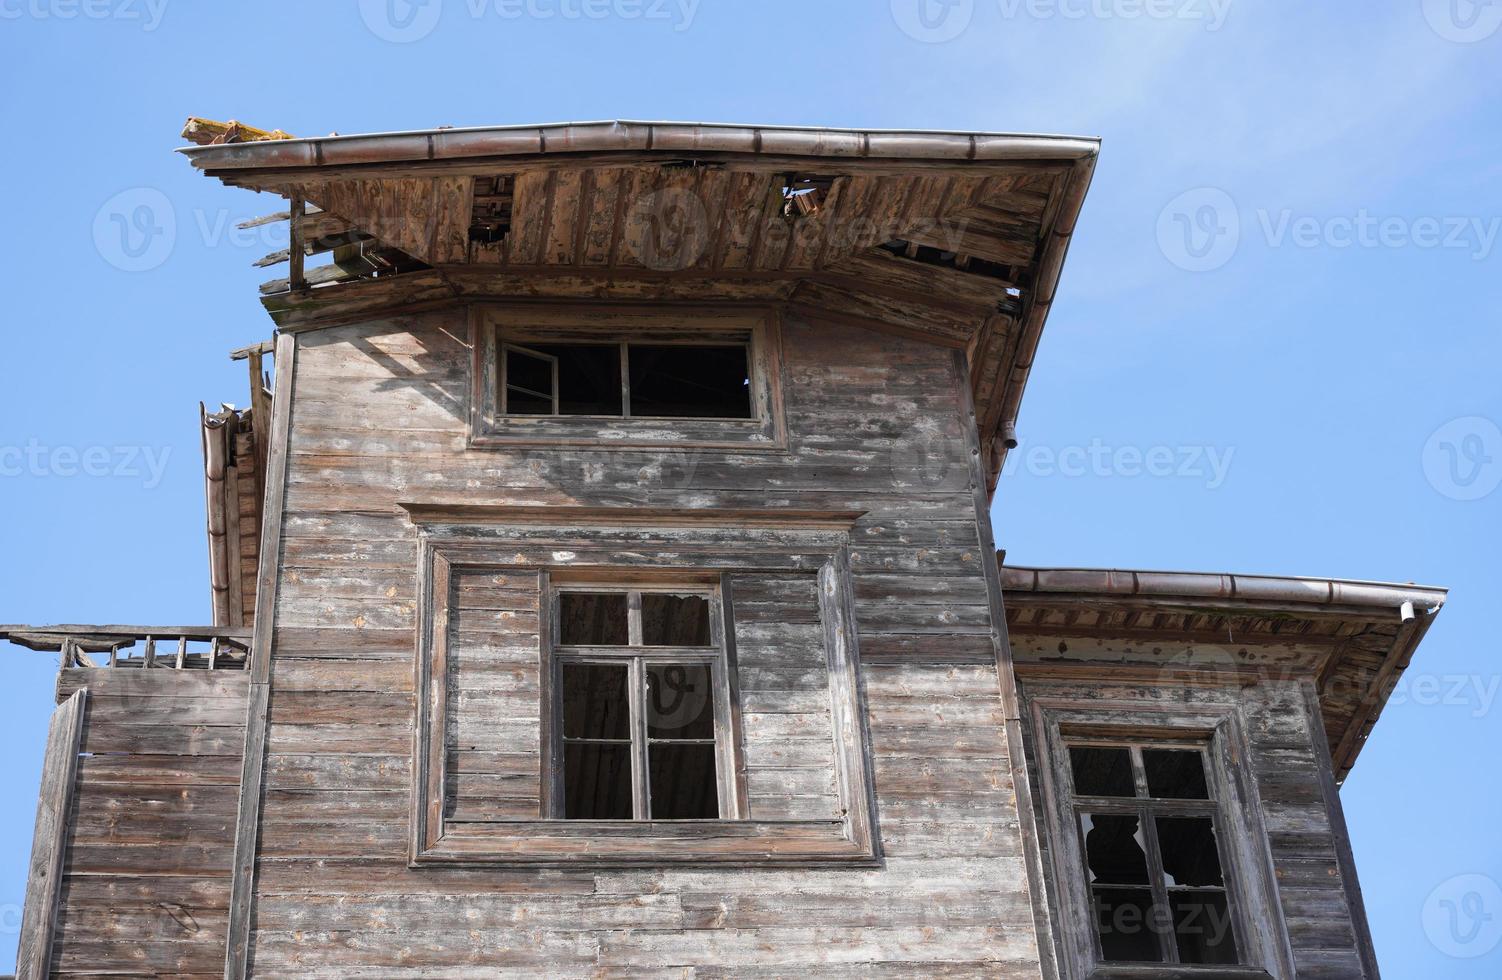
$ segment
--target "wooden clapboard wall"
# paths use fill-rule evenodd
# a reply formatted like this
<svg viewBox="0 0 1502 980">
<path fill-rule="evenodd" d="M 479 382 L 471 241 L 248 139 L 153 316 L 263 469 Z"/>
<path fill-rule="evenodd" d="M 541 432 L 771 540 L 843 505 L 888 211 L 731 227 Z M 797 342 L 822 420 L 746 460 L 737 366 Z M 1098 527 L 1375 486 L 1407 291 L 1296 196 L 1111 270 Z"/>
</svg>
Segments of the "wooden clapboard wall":
<svg viewBox="0 0 1502 980">
<path fill-rule="evenodd" d="M 61 671 L 57 687 L 60 704 L 82 689 L 89 692 L 66 836 L 51 965 L 53 976 L 222 977 L 248 680 L 245 672 L 77 668 Z"/>
<path fill-rule="evenodd" d="M 468 976 L 505 969 L 538 975 L 760 972 L 764 975 L 870 976 L 903 974 L 1037 976 L 1040 956 L 1008 753 L 987 577 L 993 551 L 977 526 L 978 483 L 964 382 L 952 351 L 914 340 L 790 316 L 783 321 L 783 379 L 789 451 L 738 454 L 524 447 L 489 452 L 466 447 L 470 355 L 465 314 L 455 309 L 318 331 L 298 337 L 271 678 L 266 775 L 250 954 L 251 973 L 315 977 Z M 409 867 L 408 810 L 411 795 L 419 535 L 398 503 L 424 500 L 564 507 L 734 508 L 865 512 L 851 531 L 850 554 L 883 861 L 879 868 L 808 870 L 494 870 Z M 768 688 L 747 691 L 746 740 L 770 745 L 802 706 Z M 746 585 L 746 630 L 787 615 Z"/>
</svg>

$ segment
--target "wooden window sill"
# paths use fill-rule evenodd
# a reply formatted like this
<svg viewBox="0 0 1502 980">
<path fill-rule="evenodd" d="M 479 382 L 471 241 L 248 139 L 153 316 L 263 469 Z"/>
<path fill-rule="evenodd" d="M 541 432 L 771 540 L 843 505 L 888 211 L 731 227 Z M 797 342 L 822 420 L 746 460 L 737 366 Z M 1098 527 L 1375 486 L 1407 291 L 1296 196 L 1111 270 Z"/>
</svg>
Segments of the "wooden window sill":
<svg viewBox="0 0 1502 980">
<path fill-rule="evenodd" d="M 593 821 L 539 820 L 482 822 L 445 821 L 443 836 L 414 855 L 411 866 L 641 867 L 682 866 L 811 867 L 831 865 L 876 865 L 874 850 L 852 841 L 847 820 L 779 821 Z"/>
</svg>

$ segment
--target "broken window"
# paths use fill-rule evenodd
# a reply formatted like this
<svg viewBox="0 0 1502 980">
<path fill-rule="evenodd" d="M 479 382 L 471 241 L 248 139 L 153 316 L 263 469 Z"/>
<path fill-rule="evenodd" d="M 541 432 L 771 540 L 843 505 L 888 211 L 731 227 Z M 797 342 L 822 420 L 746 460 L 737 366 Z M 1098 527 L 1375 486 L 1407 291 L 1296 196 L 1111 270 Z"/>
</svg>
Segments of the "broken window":
<svg viewBox="0 0 1502 980">
<path fill-rule="evenodd" d="M 719 605 L 715 591 L 653 587 L 612 590 L 567 584 L 554 593 L 556 643 L 551 651 L 558 693 L 554 726 L 562 801 L 553 811 L 568 820 L 700 820 L 734 816 L 732 790 L 724 775 L 729 771 L 728 692 L 723 647 L 713 623 Z"/>
<path fill-rule="evenodd" d="M 1239 957 L 1222 841 L 1218 832 L 1219 808 L 1211 793 L 1204 745 L 1105 744 L 1091 741 L 1068 745 L 1068 776 L 1077 821 L 1099 955 L 1104 962 L 1236 965 Z"/>
<path fill-rule="evenodd" d="M 501 409 L 502 415 L 698 419 L 753 419 L 750 349 L 746 342 L 714 344 L 622 342 L 606 343 L 550 343 L 529 341 L 501 344 Z"/>
</svg>

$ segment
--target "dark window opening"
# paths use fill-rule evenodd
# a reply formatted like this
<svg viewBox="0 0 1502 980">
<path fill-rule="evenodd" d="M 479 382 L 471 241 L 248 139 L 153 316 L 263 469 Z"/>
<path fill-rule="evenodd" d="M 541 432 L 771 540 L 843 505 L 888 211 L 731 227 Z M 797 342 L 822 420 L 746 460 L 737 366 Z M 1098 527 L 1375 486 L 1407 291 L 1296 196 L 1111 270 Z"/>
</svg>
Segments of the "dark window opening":
<svg viewBox="0 0 1502 980">
<path fill-rule="evenodd" d="M 1194 964 L 1235 965 L 1239 960 L 1225 892 L 1221 891 L 1172 892 L 1169 899 L 1172 911 L 1174 934 L 1180 962 Z"/>
<path fill-rule="evenodd" d="M 720 816 L 714 743 L 702 744 L 653 743 L 650 747 L 650 765 L 651 819 L 658 820 L 716 819 Z"/>
<path fill-rule="evenodd" d="M 628 692 L 628 671 L 625 665 L 565 664 L 562 670 L 562 681 L 565 814 L 568 819 L 631 819 L 633 808 L 631 768 L 631 741 Z"/>
<path fill-rule="evenodd" d="M 619 345 L 573 344 L 529 344 L 524 347 L 506 346 L 506 411 L 510 414 L 529 414 L 575 416 L 618 416 L 623 413 Z M 551 396 L 552 402 L 545 410 L 533 410 L 541 403 L 528 392 L 537 390 L 529 383 L 539 374 L 536 365 L 547 362 L 554 366 L 555 386 L 542 389 Z M 513 370 L 521 370 L 524 381 L 519 383 L 513 380 Z M 518 392 L 530 401 L 514 402 Z"/>
<path fill-rule="evenodd" d="M 505 391 L 507 410 L 513 414 L 534 415 L 555 415 L 558 384 L 558 361 L 543 352 L 508 346 L 504 348 L 505 368 Z"/>
<path fill-rule="evenodd" d="M 560 642 L 567 646 L 625 646 L 629 644 L 629 621 L 628 598 L 625 594 L 599 594 L 576 592 L 561 593 L 559 605 Z"/>
<path fill-rule="evenodd" d="M 1139 818 L 1135 816 L 1121 816 L 1082 814 L 1081 823 L 1085 838 L 1086 863 L 1093 884 L 1148 885 L 1149 877 L 1145 844 L 1142 838 Z"/>
<path fill-rule="evenodd" d="M 642 601 L 643 644 L 649 646 L 668 646 L 707 647 L 711 645 L 710 618 L 710 605 L 706 597 L 695 595 L 674 595 L 662 593 L 643 593 Z"/>
<path fill-rule="evenodd" d="M 752 406 L 749 348 L 746 344 L 703 345 L 628 343 L 595 344 L 579 343 L 548 343 L 502 344 L 501 414 L 517 416 L 542 416 L 727 419 L 754 419 Z M 629 366 L 623 379 L 623 362 Z"/>
<path fill-rule="evenodd" d="M 1090 746 L 1074 746 L 1069 750 L 1076 795 L 1104 797 L 1136 797 L 1136 792 L 1129 750 L 1125 748 L 1106 748 Z"/>
<path fill-rule="evenodd" d="M 1157 921 L 1152 892 L 1144 889 L 1100 888 L 1092 888 L 1092 901 L 1104 959 L 1116 962 L 1161 962 L 1159 937 L 1161 926 Z"/>
<path fill-rule="evenodd" d="M 656 346 L 631 344 L 629 348 L 630 366 L 631 412 L 634 417 L 751 419 L 750 390 L 747 350 L 744 346 L 706 347 L 683 345 Z"/>
<path fill-rule="evenodd" d="M 1199 751 L 1144 749 L 1142 755 L 1150 796 L 1165 799 L 1205 800 L 1210 799 L 1205 774 L 1203 756 Z"/>
</svg>

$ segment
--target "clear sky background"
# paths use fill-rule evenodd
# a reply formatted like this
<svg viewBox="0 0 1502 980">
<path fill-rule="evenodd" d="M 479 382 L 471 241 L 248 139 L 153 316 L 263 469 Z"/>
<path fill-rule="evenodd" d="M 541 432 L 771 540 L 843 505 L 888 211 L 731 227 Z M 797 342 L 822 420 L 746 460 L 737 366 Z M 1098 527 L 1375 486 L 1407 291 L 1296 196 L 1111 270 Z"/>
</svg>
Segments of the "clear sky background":
<svg viewBox="0 0 1502 980">
<path fill-rule="evenodd" d="M 215 3 L 183 0 L 0 0 L 0 171 L 5 183 L 0 454 L 0 622 L 190 623 L 210 620 L 197 402 L 245 401 L 245 374 L 226 352 L 270 336 L 251 263 L 279 242 L 231 227 L 278 204 L 201 178 L 172 150 L 186 115 L 231 118 L 300 135 L 488 124 L 623 118 L 1064 133 L 1103 136 L 1103 153 L 1023 410 L 1022 443 L 997 497 L 998 538 L 1013 563 L 1347 576 L 1451 586 L 1451 598 L 1342 794 L 1378 950 L 1388 978 L 1502 976 L 1502 793 L 1497 765 L 1502 698 L 1497 617 L 1502 518 L 1502 3 L 1440 0 L 1321 4 L 1290 0 L 924 0 L 611 0 L 469 0 Z M 55 666 L 53 657 L 5 647 L 0 669 L 0 973 L 12 962 Z"/>
</svg>

